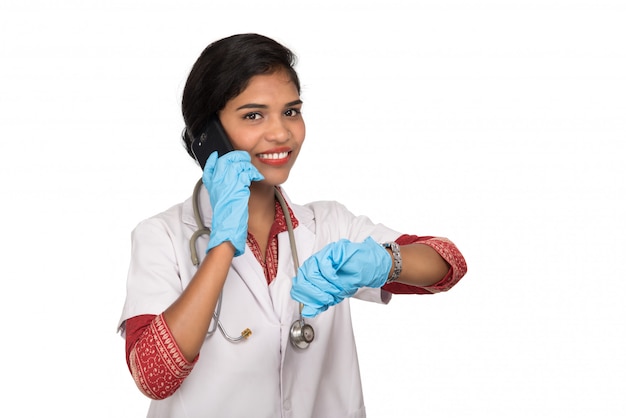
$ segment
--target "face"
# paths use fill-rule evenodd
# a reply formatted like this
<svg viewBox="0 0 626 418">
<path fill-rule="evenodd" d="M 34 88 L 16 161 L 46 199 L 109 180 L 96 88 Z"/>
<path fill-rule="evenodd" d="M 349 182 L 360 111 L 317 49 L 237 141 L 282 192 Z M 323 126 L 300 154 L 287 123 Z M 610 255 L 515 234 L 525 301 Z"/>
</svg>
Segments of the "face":
<svg viewBox="0 0 626 418">
<path fill-rule="evenodd" d="M 305 126 L 301 111 L 302 104 L 296 87 L 285 71 L 277 71 L 271 74 L 258 75 L 251 78 L 246 88 L 241 94 L 230 100 L 219 114 L 220 120 L 235 149 L 247 151 L 250 155 L 252 163 L 265 178 L 264 183 L 274 186 L 285 182 L 297 158 L 305 137 Z"/>
</svg>

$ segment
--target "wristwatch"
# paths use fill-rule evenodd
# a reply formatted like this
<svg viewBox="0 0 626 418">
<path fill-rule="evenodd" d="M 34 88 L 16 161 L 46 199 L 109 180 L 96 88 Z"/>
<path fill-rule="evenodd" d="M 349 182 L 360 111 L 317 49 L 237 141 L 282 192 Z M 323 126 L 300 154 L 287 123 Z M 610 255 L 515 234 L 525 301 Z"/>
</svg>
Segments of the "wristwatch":
<svg viewBox="0 0 626 418">
<path fill-rule="evenodd" d="M 393 270 L 391 276 L 387 279 L 386 284 L 394 282 L 398 279 L 400 274 L 402 270 L 402 260 L 399 245 L 395 242 L 386 242 L 381 244 L 385 248 L 391 249 L 392 257 Z"/>
</svg>

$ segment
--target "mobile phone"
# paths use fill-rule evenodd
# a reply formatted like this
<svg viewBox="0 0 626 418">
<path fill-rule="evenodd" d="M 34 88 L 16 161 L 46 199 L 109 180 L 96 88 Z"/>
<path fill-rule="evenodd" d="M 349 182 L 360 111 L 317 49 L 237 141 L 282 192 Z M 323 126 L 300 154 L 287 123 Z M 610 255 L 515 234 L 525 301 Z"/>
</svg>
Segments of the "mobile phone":
<svg viewBox="0 0 626 418">
<path fill-rule="evenodd" d="M 221 156 L 233 150 L 234 149 L 217 115 L 212 115 L 209 120 L 201 135 L 192 143 L 192 151 L 197 161 L 203 169 L 208 158 L 214 151 L 218 151 L 218 156 Z"/>
</svg>

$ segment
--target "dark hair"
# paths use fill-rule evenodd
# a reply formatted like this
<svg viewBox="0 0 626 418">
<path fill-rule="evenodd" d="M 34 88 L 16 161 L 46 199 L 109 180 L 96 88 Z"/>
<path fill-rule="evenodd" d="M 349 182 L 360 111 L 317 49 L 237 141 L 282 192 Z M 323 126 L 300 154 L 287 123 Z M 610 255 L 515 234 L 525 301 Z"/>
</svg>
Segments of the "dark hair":
<svg viewBox="0 0 626 418">
<path fill-rule="evenodd" d="M 206 47 L 193 66 L 187 79 L 182 98 L 182 113 L 185 124 L 182 138 L 188 153 L 192 158 L 191 145 L 193 140 L 201 134 L 210 116 L 223 109 L 228 101 L 242 92 L 247 86 L 249 81 L 253 76 L 272 73 L 280 69 L 285 69 L 300 94 L 300 84 L 298 76 L 294 68 L 296 57 L 290 50 L 272 39 L 258 34 L 238 34 L 216 41 Z"/>
</svg>

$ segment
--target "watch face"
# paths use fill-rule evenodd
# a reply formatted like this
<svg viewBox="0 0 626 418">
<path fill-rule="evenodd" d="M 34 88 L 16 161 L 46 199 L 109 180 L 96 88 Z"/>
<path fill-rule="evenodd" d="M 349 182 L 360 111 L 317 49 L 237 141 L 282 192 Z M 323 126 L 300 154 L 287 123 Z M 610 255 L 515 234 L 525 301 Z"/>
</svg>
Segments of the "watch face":
<svg viewBox="0 0 626 418">
<path fill-rule="evenodd" d="M 386 283 L 391 283 L 397 280 L 402 270 L 402 262 L 399 245 L 395 242 L 386 242 L 381 245 L 385 248 L 389 248 L 391 251 L 393 269 Z"/>
</svg>

